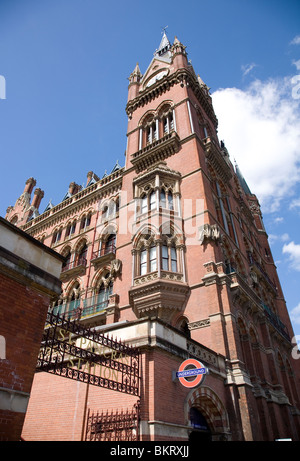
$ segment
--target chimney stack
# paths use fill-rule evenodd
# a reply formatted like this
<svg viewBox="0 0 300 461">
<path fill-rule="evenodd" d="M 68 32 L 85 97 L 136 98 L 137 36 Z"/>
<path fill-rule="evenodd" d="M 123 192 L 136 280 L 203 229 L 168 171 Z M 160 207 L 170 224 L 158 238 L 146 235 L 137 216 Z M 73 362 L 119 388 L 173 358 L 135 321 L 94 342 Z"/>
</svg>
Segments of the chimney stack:
<svg viewBox="0 0 300 461">
<path fill-rule="evenodd" d="M 38 210 L 42 199 L 44 196 L 44 190 L 43 192 L 40 188 L 36 188 L 34 192 L 34 195 L 31 206 L 37 209 Z"/>
</svg>

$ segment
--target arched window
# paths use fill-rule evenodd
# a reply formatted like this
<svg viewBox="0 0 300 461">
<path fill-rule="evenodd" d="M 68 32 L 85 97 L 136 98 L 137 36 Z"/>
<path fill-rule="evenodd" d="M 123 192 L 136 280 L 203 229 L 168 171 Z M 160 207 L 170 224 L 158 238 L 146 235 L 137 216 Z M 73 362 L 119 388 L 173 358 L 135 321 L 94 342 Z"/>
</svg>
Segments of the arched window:
<svg viewBox="0 0 300 461">
<path fill-rule="evenodd" d="M 101 304 L 102 306 L 107 305 L 109 298 L 109 297 L 113 292 L 113 282 L 111 281 L 107 284 L 106 284 L 103 282 L 100 286 L 97 293 L 97 304 L 99 305 Z"/>
<path fill-rule="evenodd" d="M 72 223 L 68 224 L 66 231 L 66 233 L 65 238 L 66 238 L 74 234 L 76 229 L 76 221 L 75 219 Z"/>
<path fill-rule="evenodd" d="M 79 251 L 77 259 L 77 265 L 84 265 L 85 267 L 87 260 L 87 251 L 88 249 L 86 244 L 84 244 L 80 251 Z"/>
<path fill-rule="evenodd" d="M 115 252 L 116 240 L 116 234 L 110 234 L 106 241 L 104 250 L 104 254 L 113 253 Z"/>
<path fill-rule="evenodd" d="M 80 227 L 80 229 L 81 231 L 86 229 L 90 226 L 91 222 L 91 218 L 92 214 L 90 211 L 88 214 L 83 216 L 81 220 Z"/>
<path fill-rule="evenodd" d="M 62 231 L 62 227 L 60 228 L 54 232 L 52 240 L 52 244 L 54 244 L 58 243 L 61 239 Z"/>
<path fill-rule="evenodd" d="M 71 252 L 69 249 L 68 252 L 65 256 L 66 259 L 65 260 L 62 265 L 62 271 L 65 271 L 71 268 Z"/>
</svg>

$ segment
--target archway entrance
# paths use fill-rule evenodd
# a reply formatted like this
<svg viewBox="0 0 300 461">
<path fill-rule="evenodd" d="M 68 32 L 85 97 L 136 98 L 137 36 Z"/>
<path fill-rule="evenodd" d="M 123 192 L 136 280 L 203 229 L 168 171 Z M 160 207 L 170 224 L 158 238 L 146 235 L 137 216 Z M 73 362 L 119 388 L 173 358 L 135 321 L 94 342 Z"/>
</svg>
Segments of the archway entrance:
<svg viewBox="0 0 300 461">
<path fill-rule="evenodd" d="M 211 431 L 207 422 L 205 418 L 201 412 L 195 407 L 190 408 L 190 423 L 193 429 L 189 436 L 189 442 L 208 442 L 212 440 L 212 436 Z"/>
<path fill-rule="evenodd" d="M 189 441 L 193 442 L 194 441 L 206 441 L 229 440 L 231 436 L 227 412 L 222 402 L 217 394 L 210 388 L 206 386 L 200 386 L 191 393 L 187 401 L 187 419 L 190 427 L 189 436 Z"/>
</svg>

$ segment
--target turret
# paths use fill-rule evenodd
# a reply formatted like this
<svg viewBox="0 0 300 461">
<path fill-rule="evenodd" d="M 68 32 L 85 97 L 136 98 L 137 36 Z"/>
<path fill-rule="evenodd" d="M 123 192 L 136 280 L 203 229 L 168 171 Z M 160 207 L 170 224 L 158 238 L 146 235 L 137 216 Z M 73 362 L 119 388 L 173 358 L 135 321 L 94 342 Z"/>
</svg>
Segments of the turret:
<svg viewBox="0 0 300 461">
<path fill-rule="evenodd" d="M 137 63 L 134 70 L 133 71 L 130 75 L 129 79 L 128 96 L 128 101 L 132 100 L 138 96 L 140 82 L 142 78 L 142 75 L 140 71 L 138 63 Z"/>
<path fill-rule="evenodd" d="M 177 37 L 175 37 L 174 42 L 171 48 L 172 55 L 173 59 L 173 65 L 175 70 L 188 66 L 187 55 L 186 50 L 185 52 L 186 47 L 179 41 Z"/>
</svg>

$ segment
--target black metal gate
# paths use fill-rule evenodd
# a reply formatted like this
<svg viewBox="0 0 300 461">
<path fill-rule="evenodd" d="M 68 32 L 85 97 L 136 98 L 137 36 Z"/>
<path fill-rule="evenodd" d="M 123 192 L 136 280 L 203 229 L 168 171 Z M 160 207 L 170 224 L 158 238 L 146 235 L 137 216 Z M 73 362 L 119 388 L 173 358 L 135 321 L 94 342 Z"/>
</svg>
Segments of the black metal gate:
<svg viewBox="0 0 300 461">
<path fill-rule="evenodd" d="M 72 321 L 67 318 L 48 312 L 41 346 L 37 364 L 37 371 L 44 371 L 82 382 L 133 395 L 139 396 L 139 350 L 120 341 L 114 340 L 91 328 L 86 328 L 77 321 Z"/>
<path fill-rule="evenodd" d="M 88 411 L 85 441 L 139 441 L 139 435 L 138 431 L 139 425 L 139 402 L 137 402 L 131 410 L 111 412 L 94 412 Z"/>
</svg>

